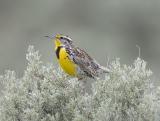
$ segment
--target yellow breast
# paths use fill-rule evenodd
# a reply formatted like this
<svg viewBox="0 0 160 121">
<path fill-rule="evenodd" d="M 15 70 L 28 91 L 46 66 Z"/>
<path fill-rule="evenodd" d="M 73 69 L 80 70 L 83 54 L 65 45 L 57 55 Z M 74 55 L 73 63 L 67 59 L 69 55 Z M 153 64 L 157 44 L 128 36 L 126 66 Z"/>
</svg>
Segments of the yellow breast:
<svg viewBox="0 0 160 121">
<path fill-rule="evenodd" d="M 77 74 L 76 68 L 76 64 L 74 63 L 73 62 L 73 61 L 69 59 L 69 55 L 66 51 L 65 48 L 61 48 L 59 52 L 59 59 L 58 60 L 60 65 L 65 72 L 72 76 L 76 76 Z"/>
</svg>

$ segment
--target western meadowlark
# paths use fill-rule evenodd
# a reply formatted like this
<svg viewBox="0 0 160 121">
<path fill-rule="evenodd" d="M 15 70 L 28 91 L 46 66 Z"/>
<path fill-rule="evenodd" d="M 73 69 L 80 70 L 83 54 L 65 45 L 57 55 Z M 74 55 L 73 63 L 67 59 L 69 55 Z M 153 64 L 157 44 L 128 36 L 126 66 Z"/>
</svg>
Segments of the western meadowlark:
<svg viewBox="0 0 160 121">
<path fill-rule="evenodd" d="M 88 54 L 83 50 L 78 47 L 76 47 L 73 43 L 72 39 L 67 36 L 61 34 L 57 34 L 54 38 L 55 46 L 55 50 L 58 61 L 63 70 L 68 74 L 72 76 L 76 77 L 80 80 L 86 77 L 94 78 L 99 76 L 99 75 L 103 73 L 107 73 L 110 71 L 106 68 L 105 68 L 99 64 L 97 62 L 95 59 L 91 58 L 89 54 Z M 47 37 L 49 37 L 48 35 Z"/>
</svg>

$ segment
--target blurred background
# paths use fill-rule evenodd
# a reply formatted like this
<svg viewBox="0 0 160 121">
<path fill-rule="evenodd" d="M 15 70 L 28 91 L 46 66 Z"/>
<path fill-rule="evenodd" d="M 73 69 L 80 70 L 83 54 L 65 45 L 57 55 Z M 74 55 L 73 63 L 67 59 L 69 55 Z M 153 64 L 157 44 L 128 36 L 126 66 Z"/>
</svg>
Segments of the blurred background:
<svg viewBox="0 0 160 121">
<path fill-rule="evenodd" d="M 141 49 L 141 56 L 144 60 L 148 62 L 149 68 L 154 72 L 154 76 L 159 84 L 160 60 L 160 0 L 88 0 L 0 0 L 0 74 L 4 74 L 4 70 L 9 69 L 17 71 L 19 76 L 23 76 L 22 75 L 27 63 L 25 57 L 26 52 L 29 45 L 34 45 L 36 49 L 38 49 L 42 55 L 42 60 L 47 63 L 53 63 L 57 65 L 56 57 L 53 51 L 54 46 L 53 42 L 42 36 L 48 35 L 52 36 L 56 33 L 62 33 L 70 36 L 74 40 L 76 45 L 84 49 L 93 57 L 97 59 L 104 67 L 107 63 L 107 56 L 111 59 L 118 57 L 123 64 L 132 64 L 134 60 L 138 57 L 138 49 L 135 45 L 139 45 Z"/>
</svg>

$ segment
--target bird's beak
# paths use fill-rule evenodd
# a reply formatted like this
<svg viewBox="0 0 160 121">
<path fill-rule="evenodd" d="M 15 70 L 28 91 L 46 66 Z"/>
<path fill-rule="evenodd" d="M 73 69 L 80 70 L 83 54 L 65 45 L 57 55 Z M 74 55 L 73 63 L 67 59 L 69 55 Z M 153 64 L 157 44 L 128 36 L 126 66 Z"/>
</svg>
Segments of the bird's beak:
<svg viewBox="0 0 160 121">
<path fill-rule="evenodd" d="M 48 36 L 43 36 L 50 39 L 54 39 L 54 37 L 51 37 L 47 35 Z"/>
<path fill-rule="evenodd" d="M 46 37 L 54 41 L 55 45 L 55 47 L 57 47 L 61 45 L 61 44 L 60 40 L 55 36 L 53 37 L 47 36 L 43 36 Z"/>
</svg>

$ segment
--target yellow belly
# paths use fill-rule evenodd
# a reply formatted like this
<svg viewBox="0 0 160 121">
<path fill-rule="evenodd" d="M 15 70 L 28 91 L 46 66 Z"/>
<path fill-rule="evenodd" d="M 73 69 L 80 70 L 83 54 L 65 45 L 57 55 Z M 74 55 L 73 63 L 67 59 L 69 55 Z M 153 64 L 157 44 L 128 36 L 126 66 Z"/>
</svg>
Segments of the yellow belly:
<svg viewBox="0 0 160 121">
<path fill-rule="evenodd" d="M 72 76 L 76 76 L 77 75 L 76 68 L 76 64 L 74 64 L 72 60 L 69 59 L 69 57 L 68 52 L 67 54 L 65 48 L 61 48 L 59 55 L 59 60 L 58 60 L 60 65 L 64 71 L 68 74 Z"/>
</svg>

